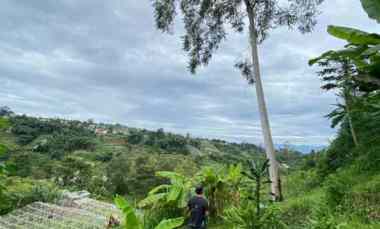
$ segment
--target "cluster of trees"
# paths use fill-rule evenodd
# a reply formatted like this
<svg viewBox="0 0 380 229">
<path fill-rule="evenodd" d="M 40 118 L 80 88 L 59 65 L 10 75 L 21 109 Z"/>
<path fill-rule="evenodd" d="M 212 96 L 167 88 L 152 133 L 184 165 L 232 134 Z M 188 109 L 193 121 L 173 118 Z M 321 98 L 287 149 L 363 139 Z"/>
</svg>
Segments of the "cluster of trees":
<svg viewBox="0 0 380 229">
<path fill-rule="evenodd" d="M 9 118 L 11 125 L 11 132 L 16 138 L 17 143 L 23 146 L 29 145 L 31 149 L 36 152 L 45 153 L 54 159 L 63 158 L 65 154 L 81 149 L 90 151 L 94 149 L 95 145 L 95 134 L 88 128 L 88 124 L 85 122 L 63 120 L 61 119 L 44 119 L 26 116 L 27 115 L 15 115 Z"/>
<path fill-rule="evenodd" d="M 64 158 L 65 154 L 73 152 L 76 150 L 82 150 L 93 151 L 95 148 L 95 140 L 93 136 L 84 136 L 70 133 L 58 134 L 55 133 L 51 135 L 44 138 L 33 147 L 33 151 L 44 153 L 48 154 L 52 159 L 57 159 Z"/>
<path fill-rule="evenodd" d="M 191 157 L 178 154 L 129 153 L 127 154 L 122 154 L 113 158 L 109 163 L 106 169 L 106 173 L 108 178 L 107 185 L 112 193 L 123 195 L 142 196 L 151 188 L 161 183 L 164 180 L 155 178 L 155 173 L 162 170 L 182 172 L 180 173 L 189 175 L 197 171 L 198 167 L 196 163 Z"/>
<path fill-rule="evenodd" d="M 154 148 L 163 152 L 177 153 L 187 155 L 185 154 L 189 154 L 189 149 L 188 151 L 187 145 L 191 145 L 195 147 L 199 147 L 201 142 L 189 137 L 185 137 L 181 135 L 169 133 L 165 133 L 163 129 L 161 128 L 156 131 L 140 130 L 135 130 L 130 133 L 127 138 L 127 143 L 134 145 L 143 145 L 150 146 Z"/>
<path fill-rule="evenodd" d="M 0 215 L 8 212 L 16 208 L 24 206 L 26 204 L 36 201 L 44 201 L 46 202 L 53 201 L 59 194 L 54 184 L 45 181 L 25 180 L 21 180 L 18 178 L 11 176 L 18 168 L 12 164 L 10 164 L 5 160 L 8 154 L 13 151 L 5 144 L 0 141 Z M 11 125 L 9 118 L 13 113 L 10 109 L 5 107 L 6 108 L 0 108 L 0 132 L 8 129 Z M 23 163 L 19 166 L 23 169 Z M 31 161 L 25 161 L 29 163 Z"/>
</svg>

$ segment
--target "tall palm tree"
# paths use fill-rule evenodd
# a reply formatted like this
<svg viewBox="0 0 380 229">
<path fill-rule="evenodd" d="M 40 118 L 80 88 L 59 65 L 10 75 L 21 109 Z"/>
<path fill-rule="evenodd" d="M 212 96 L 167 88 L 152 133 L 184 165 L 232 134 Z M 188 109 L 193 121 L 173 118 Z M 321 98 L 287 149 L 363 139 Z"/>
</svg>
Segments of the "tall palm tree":
<svg viewBox="0 0 380 229">
<path fill-rule="evenodd" d="M 358 146 L 359 144 L 358 138 L 355 129 L 353 121 L 353 110 L 354 102 L 357 96 L 357 92 L 359 88 L 362 83 L 358 84 L 357 80 L 357 76 L 359 73 L 356 66 L 350 59 L 338 56 L 326 56 L 325 58 L 317 60 L 314 64 L 317 63 L 322 69 L 318 73 L 322 80 L 325 84 L 321 88 L 328 91 L 331 90 L 338 90 L 337 95 L 343 100 L 343 104 L 339 103 L 335 106 L 338 106 L 330 113 L 325 116 L 331 119 L 331 127 L 334 128 L 338 125 L 346 121 L 349 125 L 350 130 L 355 146 Z"/>
</svg>

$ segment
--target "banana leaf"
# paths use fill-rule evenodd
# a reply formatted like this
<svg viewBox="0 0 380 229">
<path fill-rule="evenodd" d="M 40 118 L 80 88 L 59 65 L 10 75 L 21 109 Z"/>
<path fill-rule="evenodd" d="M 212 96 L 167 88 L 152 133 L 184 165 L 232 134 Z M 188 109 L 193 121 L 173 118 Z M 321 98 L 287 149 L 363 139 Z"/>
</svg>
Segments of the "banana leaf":
<svg viewBox="0 0 380 229">
<path fill-rule="evenodd" d="M 180 227 L 184 222 L 184 218 L 182 217 L 178 217 L 180 218 L 169 219 L 161 221 L 155 228 L 156 229 L 172 229 Z"/>
<path fill-rule="evenodd" d="M 138 218 L 133 208 L 124 198 L 120 196 L 116 196 L 114 200 L 115 204 L 122 212 L 125 218 L 124 219 L 124 225 L 126 229 L 143 229 L 143 225 L 142 224 Z"/>
<path fill-rule="evenodd" d="M 157 204 L 160 201 L 165 199 L 167 195 L 167 193 L 159 193 L 155 194 L 149 195 L 144 199 L 142 200 L 138 203 L 138 207 L 143 208 Z"/>
<path fill-rule="evenodd" d="M 380 1 L 378 0 L 361 0 L 362 5 L 364 9 L 367 13 L 370 18 L 375 19 L 379 24 L 380 22 Z"/>
<path fill-rule="evenodd" d="M 378 34 L 373 33 L 369 33 L 356 29 L 347 27 L 337 26 L 330 25 L 327 30 L 329 34 L 333 36 L 347 41 L 350 43 L 358 45 L 375 45 L 380 44 L 380 35 Z"/>
</svg>

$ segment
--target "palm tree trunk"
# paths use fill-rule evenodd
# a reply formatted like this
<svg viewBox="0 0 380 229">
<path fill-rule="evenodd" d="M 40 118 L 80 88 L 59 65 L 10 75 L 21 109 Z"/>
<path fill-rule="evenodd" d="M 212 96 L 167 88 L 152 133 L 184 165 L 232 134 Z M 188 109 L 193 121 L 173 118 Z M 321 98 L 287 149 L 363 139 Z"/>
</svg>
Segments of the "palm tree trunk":
<svg viewBox="0 0 380 229">
<path fill-rule="evenodd" d="M 349 113 L 348 114 L 348 118 L 350 129 L 354 143 L 355 147 L 357 147 L 359 145 L 356 133 L 354 128 L 353 125 L 352 119 Z"/>
<path fill-rule="evenodd" d="M 261 123 L 262 130 L 264 138 L 264 143 L 265 145 L 267 158 L 269 159 L 270 165 L 269 170 L 271 182 L 271 192 L 275 201 L 282 200 L 282 195 L 280 191 L 280 180 L 277 161 L 275 157 L 275 151 L 271 133 L 268 115 L 261 78 L 259 62 L 258 49 L 257 34 L 255 26 L 255 15 L 254 10 L 249 0 L 245 0 L 245 2 L 249 19 L 249 29 L 250 41 L 252 56 L 252 60 L 254 68 L 255 84 L 258 103 Z"/>
<path fill-rule="evenodd" d="M 355 129 L 354 128 L 351 113 L 349 97 L 347 94 L 347 92 L 345 92 L 345 97 L 344 95 L 346 111 L 349 124 L 350 131 L 352 136 L 355 147 L 357 147 L 359 144 Z"/>
</svg>

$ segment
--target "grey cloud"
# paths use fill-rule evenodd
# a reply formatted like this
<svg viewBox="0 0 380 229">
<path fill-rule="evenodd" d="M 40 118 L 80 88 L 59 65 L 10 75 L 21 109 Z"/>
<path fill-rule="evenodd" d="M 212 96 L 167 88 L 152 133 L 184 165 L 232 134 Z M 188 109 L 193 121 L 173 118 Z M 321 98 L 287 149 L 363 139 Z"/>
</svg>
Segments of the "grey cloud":
<svg viewBox="0 0 380 229">
<path fill-rule="evenodd" d="M 174 36 L 163 34 L 154 28 L 152 9 L 149 1 L 119 0 L 75 0 L 37 1 L 3 0 L 0 11 L 0 104 L 8 105 L 17 112 L 52 117 L 61 117 L 84 120 L 90 118 L 104 122 L 118 122 L 131 126 L 153 129 L 161 128 L 184 134 L 188 132 L 196 136 L 260 143 L 262 139 L 254 88 L 248 85 L 233 66 L 236 60 L 249 54 L 246 34 L 230 34 L 208 67 L 200 70 L 197 75 L 190 75 L 186 70 L 187 56 L 181 49 L 181 24 L 176 24 Z M 335 102 L 334 95 L 322 92 L 313 68 L 307 67 L 307 60 L 328 49 L 341 47 L 343 43 L 327 35 L 326 25 L 333 23 L 379 32 L 374 22 L 368 19 L 357 0 L 337 0 L 326 2 L 314 33 L 305 35 L 283 29 L 275 30 L 260 49 L 264 83 L 275 141 L 279 144 L 288 141 L 298 144 L 325 144 L 335 133 L 329 127 L 329 121 L 323 117 L 331 108 L 330 104 Z"/>
</svg>

